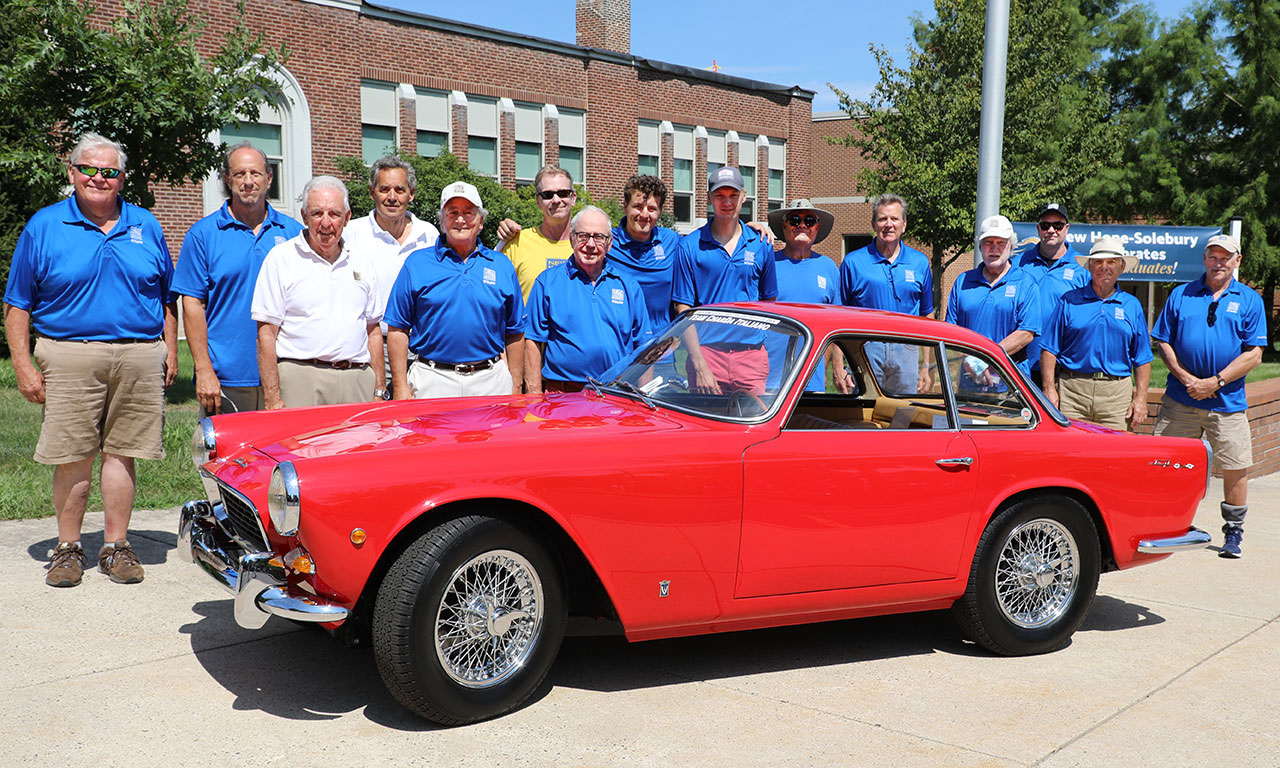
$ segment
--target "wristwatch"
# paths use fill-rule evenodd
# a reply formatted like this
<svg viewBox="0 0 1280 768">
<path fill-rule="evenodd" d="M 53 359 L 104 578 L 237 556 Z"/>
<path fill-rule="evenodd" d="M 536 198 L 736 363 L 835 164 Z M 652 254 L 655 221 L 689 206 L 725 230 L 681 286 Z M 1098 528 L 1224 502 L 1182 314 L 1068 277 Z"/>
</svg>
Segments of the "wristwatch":
<svg viewBox="0 0 1280 768">
<path fill-rule="evenodd" d="M 1217 387 L 1219 390 L 1225 387 L 1227 383 L 1221 376 L 1218 376 L 1216 380 Z"/>
<path fill-rule="evenodd" d="M 392 399 L 392 394 L 390 390 L 384 389 L 377 389 L 374 394 L 375 398 L 380 400 L 387 401 Z"/>
</svg>

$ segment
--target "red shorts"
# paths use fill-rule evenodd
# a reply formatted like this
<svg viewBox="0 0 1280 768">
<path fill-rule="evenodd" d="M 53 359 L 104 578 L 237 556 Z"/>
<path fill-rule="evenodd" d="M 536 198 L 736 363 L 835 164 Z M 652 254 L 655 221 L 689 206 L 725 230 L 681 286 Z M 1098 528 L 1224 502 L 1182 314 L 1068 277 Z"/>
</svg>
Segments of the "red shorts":
<svg viewBox="0 0 1280 768">
<path fill-rule="evenodd" d="M 700 348 L 703 356 L 723 394 L 727 394 L 737 391 L 745 391 L 758 395 L 763 395 L 769 370 L 769 360 L 767 352 L 763 346 L 728 349 L 705 345 Z M 686 374 L 692 381 L 693 375 L 692 361 L 686 361 Z"/>
</svg>

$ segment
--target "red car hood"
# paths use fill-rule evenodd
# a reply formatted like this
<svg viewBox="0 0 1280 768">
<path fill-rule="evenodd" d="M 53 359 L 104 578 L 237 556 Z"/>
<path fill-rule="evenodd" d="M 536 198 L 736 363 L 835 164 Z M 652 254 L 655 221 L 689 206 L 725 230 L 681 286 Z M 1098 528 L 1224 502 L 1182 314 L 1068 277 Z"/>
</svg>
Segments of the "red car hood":
<svg viewBox="0 0 1280 768">
<path fill-rule="evenodd" d="M 637 402 L 618 397 L 601 398 L 586 394 L 572 394 L 503 398 L 427 400 L 396 402 L 371 407 L 337 423 L 309 425 L 309 429 L 271 443 L 252 442 L 254 447 L 279 461 L 394 449 L 411 449 L 434 444 L 496 443 L 535 439 L 541 447 L 557 434 L 577 438 L 640 431 L 647 432 L 680 429 L 682 416 L 664 411 L 653 411 Z"/>
</svg>

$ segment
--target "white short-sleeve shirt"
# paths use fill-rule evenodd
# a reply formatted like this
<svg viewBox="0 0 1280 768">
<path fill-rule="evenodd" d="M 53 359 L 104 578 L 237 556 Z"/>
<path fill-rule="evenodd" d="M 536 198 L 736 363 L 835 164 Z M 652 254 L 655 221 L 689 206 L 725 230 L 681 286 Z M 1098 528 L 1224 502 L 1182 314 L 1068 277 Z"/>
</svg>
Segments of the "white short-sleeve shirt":
<svg viewBox="0 0 1280 768">
<path fill-rule="evenodd" d="M 344 231 L 344 239 L 351 250 L 364 256 L 373 266 L 381 299 L 384 307 L 396 278 L 409 254 L 436 244 L 440 233 L 435 226 L 408 213 L 410 232 L 408 239 L 402 244 L 386 231 L 377 223 L 375 212 L 371 211 L 367 216 L 352 220 Z M 387 326 L 382 322 L 381 327 L 383 334 L 387 334 Z"/>
<path fill-rule="evenodd" d="M 297 236 L 272 248 L 259 271 L 251 306 L 253 320 L 280 326 L 276 347 L 277 358 L 369 363 L 368 324 L 380 322 L 385 306 L 374 270 L 366 258 L 350 249 L 344 239 L 341 253 L 331 265 L 308 246 L 305 230 Z"/>
</svg>

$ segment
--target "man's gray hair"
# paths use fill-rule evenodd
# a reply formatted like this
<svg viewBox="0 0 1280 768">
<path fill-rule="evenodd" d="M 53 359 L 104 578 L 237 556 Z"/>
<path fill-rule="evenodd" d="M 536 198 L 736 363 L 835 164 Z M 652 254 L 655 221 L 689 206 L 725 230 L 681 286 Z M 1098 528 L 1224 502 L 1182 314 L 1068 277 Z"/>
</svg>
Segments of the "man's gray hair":
<svg viewBox="0 0 1280 768">
<path fill-rule="evenodd" d="M 273 175 L 269 160 L 265 152 L 247 141 L 243 141 L 233 146 L 228 147 L 223 156 L 220 177 L 222 181 L 224 197 L 231 197 L 231 189 L 227 179 L 230 174 L 230 160 L 233 154 L 242 149 L 250 149 L 258 153 L 262 161 L 265 170 L 268 177 Z"/>
<path fill-rule="evenodd" d="M 586 205 L 573 216 L 570 223 L 570 227 L 571 231 L 577 231 L 577 227 L 580 219 L 587 213 L 592 212 L 602 215 L 609 224 L 612 229 L 612 220 L 608 213 L 602 209 L 594 205 Z"/>
<path fill-rule="evenodd" d="M 406 172 L 408 186 L 411 193 L 416 194 L 416 188 L 417 182 L 416 171 L 412 164 L 394 155 L 389 155 L 379 159 L 371 165 L 369 176 L 369 187 L 371 191 L 376 187 L 378 175 L 385 170 L 400 169 Z"/>
<path fill-rule="evenodd" d="M 907 220 L 908 216 L 908 207 L 906 201 L 899 195 L 892 193 L 884 193 L 877 196 L 872 202 L 872 222 L 874 222 L 878 214 L 879 208 L 884 205 L 896 203 L 901 206 L 903 221 Z"/>
<path fill-rule="evenodd" d="M 74 165 L 78 163 L 85 152 L 92 149 L 105 148 L 113 149 L 118 155 L 119 168 L 122 172 L 126 170 L 127 160 L 127 155 L 120 144 L 94 132 L 87 132 L 81 135 L 70 154 L 69 163 Z"/>
<path fill-rule="evenodd" d="M 341 194 L 345 211 L 350 211 L 349 195 L 346 185 L 339 179 L 330 175 L 320 175 L 314 177 L 307 182 L 302 191 L 302 210 L 306 210 L 310 194 L 314 190 L 321 189 L 339 191 Z"/>
</svg>

